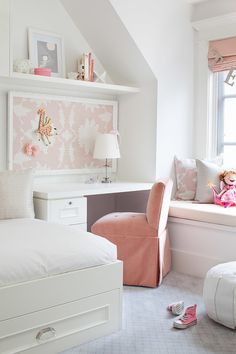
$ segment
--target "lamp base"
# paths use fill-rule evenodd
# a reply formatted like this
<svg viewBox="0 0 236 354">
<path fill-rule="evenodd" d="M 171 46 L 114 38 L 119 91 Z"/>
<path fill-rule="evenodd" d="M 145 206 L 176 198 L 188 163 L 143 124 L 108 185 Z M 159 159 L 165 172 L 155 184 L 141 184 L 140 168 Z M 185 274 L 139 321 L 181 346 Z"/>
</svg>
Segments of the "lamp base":
<svg viewBox="0 0 236 354">
<path fill-rule="evenodd" d="M 103 183 L 111 183 L 112 182 L 110 178 L 108 177 L 104 177 L 102 181 L 100 182 Z"/>
</svg>

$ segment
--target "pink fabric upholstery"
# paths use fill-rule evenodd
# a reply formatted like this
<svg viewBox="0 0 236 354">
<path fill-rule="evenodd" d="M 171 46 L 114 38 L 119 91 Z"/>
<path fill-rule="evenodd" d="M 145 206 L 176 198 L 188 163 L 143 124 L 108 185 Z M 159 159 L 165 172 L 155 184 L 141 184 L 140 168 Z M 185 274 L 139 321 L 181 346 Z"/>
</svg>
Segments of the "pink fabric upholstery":
<svg viewBox="0 0 236 354">
<path fill-rule="evenodd" d="M 108 214 L 101 218 L 94 224 L 92 226 L 92 233 L 96 225 L 96 231 L 99 226 L 99 232 L 103 235 L 109 236 L 130 237 L 134 236 L 137 237 L 142 237 L 143 235 L 152 237 L 156 237 L 156 230 L 153 228 L 151 228 L 147 221 L 146 215 L 142 213 L 120 212 Z"/>
<path fill-rule="evenodd" d="M 170 202 L 173 183 L 170 179 L 168 182 L 159 182 L 154 184 L 150 192 L 150 193 L 147 205 L 146 214 L 148 222 L 150 226 L 156 229 L 158 234 L 163 232 L 166 227 Z"/>
<path fill-rule="evenodd" d="M 91 231 L 96 234 L 106 238 L 117 245 L 118 258 L 124 262 L 124 284 L 131 285 L 145 286 L 154 287 L 161 283 L 163 276 L 167 274 L 170 269 L 171 262 L 168 233 L 166 226 L 170 200 L 172 187 L 173 183 L 170 179 L 168 182 L 156 182 L 151 189 L 147 205 L 147 210 L 146 214 L 142 213 L 134 213 L 128 212 L 118 213 L 113 213 L 106 215 L 95 222 L 92 226 Z"/>
</svg>

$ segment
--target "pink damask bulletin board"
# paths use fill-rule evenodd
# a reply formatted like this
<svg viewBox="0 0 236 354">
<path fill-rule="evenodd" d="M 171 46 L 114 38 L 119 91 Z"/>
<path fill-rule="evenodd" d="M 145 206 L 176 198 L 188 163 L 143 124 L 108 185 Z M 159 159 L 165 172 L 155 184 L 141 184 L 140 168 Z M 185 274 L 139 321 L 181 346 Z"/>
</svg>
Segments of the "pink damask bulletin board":
<svg viewBox="0 0 236 354">
<path fill-rule="evenodd" d="M 72 173 L 98 171 L 104 166 L 104 161 L 93 159 L 93 153 L 95 138 L 97 133 L 105 133 L 117 129 L 117 101 L 112 101 L 98 100 L 83 98 L 58 96 L 16 92 L 9 92 L 8 153 L 9 169 L 19 170 L 27 168 L 34 168 L 40 173 Z"/>
</svg>

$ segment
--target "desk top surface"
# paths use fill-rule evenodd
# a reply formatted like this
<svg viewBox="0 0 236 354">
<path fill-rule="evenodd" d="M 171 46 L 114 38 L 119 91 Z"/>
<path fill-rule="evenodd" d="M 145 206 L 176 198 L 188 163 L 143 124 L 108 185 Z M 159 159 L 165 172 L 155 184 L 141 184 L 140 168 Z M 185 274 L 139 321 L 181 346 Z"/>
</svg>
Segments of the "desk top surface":
<svg viewBox="0 0 236 354">
<path fill-rule="evenodd" d="M 135 191 L 150 190 L 153 184 L 154 183 L 118 182 L 113 182 L 111 183 L 90 183 L 92 184 L 84 183 L 69 183 L 51 184 L 36 186 L 34 188 L 34 197 L 42 199 L 57 199 L 79 197 L 103 194 L 110 194 L 115 193 L 130 192 Z"/>
</svg>

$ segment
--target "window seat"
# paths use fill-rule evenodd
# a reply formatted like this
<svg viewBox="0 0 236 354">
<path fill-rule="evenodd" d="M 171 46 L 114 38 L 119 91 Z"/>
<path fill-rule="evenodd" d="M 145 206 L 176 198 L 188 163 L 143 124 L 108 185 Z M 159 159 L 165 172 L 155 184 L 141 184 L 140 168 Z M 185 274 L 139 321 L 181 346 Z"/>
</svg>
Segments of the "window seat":
<svg viewBox="0 0 236 354">
<path fill-rule="evenodd" d="M 197 203 L 190 201 L 171 201 L 169 213 L 169 216 L 173 217 L 186 219 L 198 221 L 203 222 L 223 225 L 236 227 L 236 207 L 223 208 L 223 207 L 213 204 L 203 204 Z"/>
<path fill-rule="evenodd" d="M 187 201 L 171 201 L 170 206 L 168 222 L 168 226 L 170 237 L 170 243 L 172 255 L 172 268 L 176 271 L 200 277 L 205 277 L 206 272 L 212 267 L 217 264 L 236 260 L 236 207 L 225 208 L 212 204 L 203 204 Z"/>
</svg>

